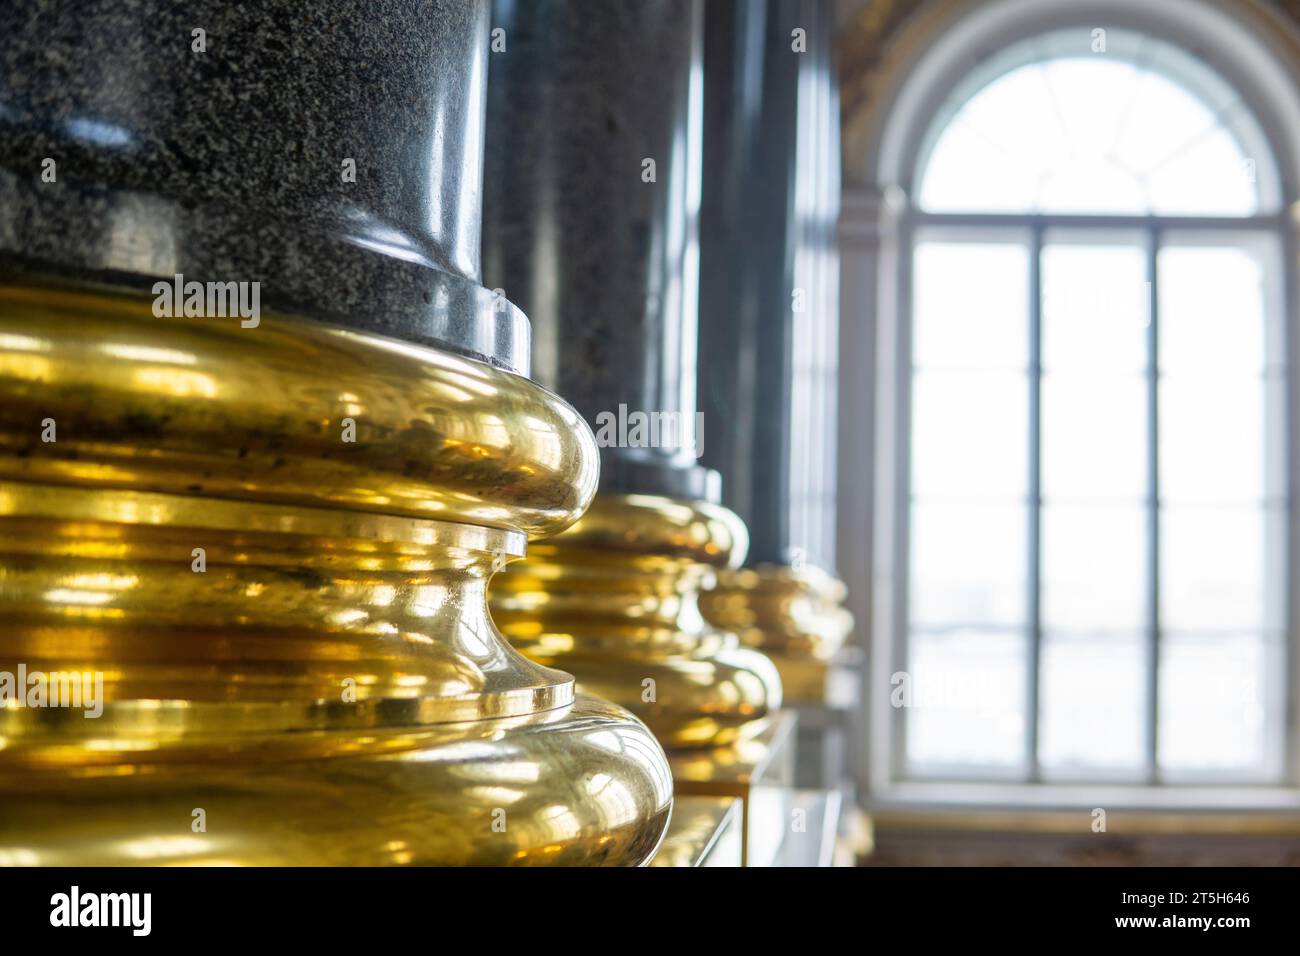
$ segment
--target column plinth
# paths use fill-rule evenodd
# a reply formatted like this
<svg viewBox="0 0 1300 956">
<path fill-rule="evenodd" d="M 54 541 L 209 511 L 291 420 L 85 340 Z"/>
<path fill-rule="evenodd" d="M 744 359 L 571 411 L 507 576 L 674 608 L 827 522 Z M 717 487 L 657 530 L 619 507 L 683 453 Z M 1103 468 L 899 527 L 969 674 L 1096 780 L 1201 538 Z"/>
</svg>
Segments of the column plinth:
<svg viewBox="0 0 1300 956">
<path fill-rule="evenodd" d="M 788 566 L 761 564 L 754 567 L 719 573 L 715 585 L 701 595 L 700 604 L 704 617 L 716 626 L 735 632 L 744 645 L 762 650 L 773 662 L 780 673 L 788 704 L 826 703 L 833 692 L 830 679 L 835 660 L 852 628 L 853 616 L 841 605 L 848 592 L 842 582 L 820 569 L 808 565 L 796 571 Z"/>
<path fill-rule="evenodd" d="M 11 705 L 0 710 L 0 835 L 13 861 L 40 864 L 639 864 L 652 857 L 671 812 L 671 779 L 663 751 L 641 722 L 614 705 L 575 693 L 571 676 L 530 662 L 505 643 L 486 612 L 486 587 L 493 572 L 524 553 L 528 536 L 558 532 L 583 512 L 595 490 L 598 462 L 593 436 L 570 406 L 522 377 L 451 353 L 314 322 L 265 315 L 256 331 L 214 318 L 155 318 L 146 298 L 103 290 L 0 286 L 0 614 L 0 671 L 82 676 L 101 683 L 96 699 L 74 709 Z M 56 441 L 39 438 L 44 419 L 56 422 Z"/>
</svg>

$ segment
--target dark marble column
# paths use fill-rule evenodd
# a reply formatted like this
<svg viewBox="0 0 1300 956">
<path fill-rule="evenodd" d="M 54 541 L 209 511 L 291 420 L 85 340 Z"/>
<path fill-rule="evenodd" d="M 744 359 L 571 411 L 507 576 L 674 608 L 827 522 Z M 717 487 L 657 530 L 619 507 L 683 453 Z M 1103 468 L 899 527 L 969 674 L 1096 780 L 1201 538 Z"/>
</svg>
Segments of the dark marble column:
<svg viewBox="0 0 1300 956">
<path fill-rule="evenodd" d="M 492 24 L 499 50 L 490 57 L 484 216 L 484 270 L 486 281 L 520 304 L 533 320 L 535 377 L 574 405 L 601 435 L 599 416 L 627 412 L 676 415 L 693 424 L 696 407 L 698 228 L 702 87 L 701 52 L 702 4 L 697 0 L 557 0 L 542 3 L 496 0 Z M 602 490 L 664 494 L 681 498 L 717 498 L 716 475 L 698 466 L 689 449 L 644 447 L 602 447 Z M 702 447 L 728 425 L 706 420 Z"/>
<path fill-rule="evenodd" d="M 834 332 L 838 307 L 834 230 L 838 207 L 838 129 L 832 57 L 833 12 L 826 0 L 719 0 L 706 6 L 704 181 L 701 217 L 701 330 L 699 350 L 699 401 L 707 420 L 727 423 L 710 434 L 701 462 L 722 472 L 725 504 L 744 518 L 751 535 L 750 562 L 785 564 L 802 556 L 830 568 L 833 564 L 833 513 L 816 505 L 831 502 L 834 488 Z"/>
<path fill-rule="evenodd" d="M 0 268 L 147 287 L 158 278 L 260 282 L 262 304 L 399 338 L 442 346 L 521 372 L 528 370 L 528 323 L 522 313 L 481 286 L 479 248 L 484 96 L 488 50 L 487 0 L 263 0 L 237 4 L 220 0 L 33 0 L 0 6 Z"/>
</svg>

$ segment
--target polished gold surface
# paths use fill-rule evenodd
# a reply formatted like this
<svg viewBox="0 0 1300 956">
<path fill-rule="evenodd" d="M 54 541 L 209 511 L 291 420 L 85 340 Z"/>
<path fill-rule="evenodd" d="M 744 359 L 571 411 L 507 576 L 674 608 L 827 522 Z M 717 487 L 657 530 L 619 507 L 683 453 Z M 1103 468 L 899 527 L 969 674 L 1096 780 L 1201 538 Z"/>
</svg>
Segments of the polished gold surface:
<svg viewBox="0 0 1300 956">
<path fill-rule="evenodd" d="M 459 522 L 539 534 L 552 534 L 574 521 L 595 492 L 599 466 L 590 432 L 571 406 L 525 379 L 440 351 L 294 318 L 264 316 L 257 328 L 243 329 L 234 318 L 154 317 L 147 297 L 0 284 L 0 478 L 348 509 Z M 40 423 L 48 417 L 57 421 L 57 443 L 42 442 Z M 348 421 L 354 423 L 354 441 L 343 440 Z"/>
<path fill-rule="evenodd" d="M 787 701 L 793 705 L 808 703 L 829 703 L 833 694 L 832 687 L 836 677 L 832 662 L 816 658 L 793 658 L 773 652 L 770 657 L 780 674 Z"/>
<path fill-rule="evenodd" d="M 756 567 L 719 573 L 715 586 L 701 595 L 701 607 L 706 618 L 717 625 L 734 629 L 747 644 L 794 657 L 829 659 L 842 645 L 852 626 L 852 615 L 841 606 L 847 592 L 844 584 L 819 568 L 807 565 L 797 570 L 784 566 L 764 564 Z"/>
<path fill-rule="evenodd" d="M 0 298 L 0 672 L 87 673 L 102 679 L 102 714 L 40 706 L 0 706 L 0 864 L 642 864 L 651 858 L 669 820 L 672 784 L 664 752 L 642 723 L 617 706 L 575 693 L 572 677 L 529 661 L 505 644 L 486 611 L 486 582 L 537 533 L 558 530 L 579 516 L 593 492 L 598 465 L 594 439 L 570 407 L 525 379 L 438 351 L 269 315 L 253 330 L 224 319 L 154 319 L 147 299 L 94 291 L 9 287 Z M 355 444 L 340 437 L 344 418 L 355 421 Z M 57 441 L 41 441 L 49 419 L 57 425 Z"/>
<path fill-rule="evenodd" d="M 598 495 L 590 509 L 569 530 L 534 545 L 527 558 L 493 580 L 490 597 L 493 618 L 513 645 L 535 661 L 576 674 L 581 690 L 614 700 L 643 718 L 667 749 L 724 746 L 757 732 L 781 701 L 780 680 L 771 662 L 761 653 L 741 646 L 735 635 L 710 627 L 699 613 L 698 594 L 717 569 L 739 563 L 748 544 L 744 525 L 732 512 L 717 506 L 644 495 Z"/>
<path fill-rule="evenodd" d="M 673 816 L 666 835 L 651 865 L 655 867 L 697 867 L 740 866 L 742 861 L 741 845 L 742 805 L 740 799 L 728 797 L 678 797 L 674 802 Z"/>
<path fill-rule="evenodd" d="M 763 650 L 773 661 L 781 675 L 787 703 L 827 702 L 833 660 L 852 628 L 853 617 L 842 605 L 846 592 L 844 584 L 817 567 L 805 566 L 797 571 L 787 567 L 766 564 L 740 570 L 719 572 L 715 585 L 701 594 L 700 607 L 706 619 L 716 626 L 735 632 L 746 645 Z"/>
<path fill-rule="evenodd" d="M 789 809 L 793 797 L 796 715 L 790 712 L 778 712 L 762 724 L 758 732 L 726 747 L 669 752 L 675 790 L 679 797 L 703 796 L 739 798 L 742 804 L 742 859 L 745 866 L 768 865 L 775 856 L 789 825 Z"/>
<path fill-rule="evenodd" d="M 771 779 L 784 781 L 786 769 L 782 762 L 790 753 L 796 716 L 788 713 L 779 713 L 761 725 L 754 734 L 730 746 L 704 749 L 675 751 L 670 756 L 675 786 L 682 793 L 743 797 L 756 782 Z"/>
<path fill-rule="evenodd" d="M 316 732 L 296 747 L 228 753 L 215 733 L 182 759 L 166 750 L 118 759 L 103 767 L 74 765 L 43 769 L 5 760 L 0 833 L 0 864 L 11 865 L 457 865 L 590 865 L 643 863 L 652 856 L 668 821 L 671 785 L 656 743 L 624 710 L 581 695 L 572 707 L 509 720 Z M 203 810 L 203 832 L 194 832 L 195 810 Z"/>
</svg>

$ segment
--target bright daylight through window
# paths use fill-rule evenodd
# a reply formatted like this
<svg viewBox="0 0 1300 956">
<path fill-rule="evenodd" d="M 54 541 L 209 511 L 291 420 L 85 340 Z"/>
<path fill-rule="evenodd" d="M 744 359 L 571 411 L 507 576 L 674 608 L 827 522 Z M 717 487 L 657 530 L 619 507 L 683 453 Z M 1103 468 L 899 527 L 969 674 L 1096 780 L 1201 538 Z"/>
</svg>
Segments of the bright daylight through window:
<svg viewBox="0 0 1300 956">
<path fill-rule="evenodd" d="M 920 778 L 1133 782 L 1276 782 L 1283 772 L 1285 679 L 1286 437 L 1278 175 L 1265 138 L 1242 98 L 1205 64 L 1162 40 L 1111 30 L 1100 52 L 1084 30 L 1035 37 L 982 64 L 952 95 L 924 141 L 911 227 L 911 314 L 907 476 L 907 627 L 897 646 L 923 706 L 901 709 L 904 775 Z"/>
</svg>

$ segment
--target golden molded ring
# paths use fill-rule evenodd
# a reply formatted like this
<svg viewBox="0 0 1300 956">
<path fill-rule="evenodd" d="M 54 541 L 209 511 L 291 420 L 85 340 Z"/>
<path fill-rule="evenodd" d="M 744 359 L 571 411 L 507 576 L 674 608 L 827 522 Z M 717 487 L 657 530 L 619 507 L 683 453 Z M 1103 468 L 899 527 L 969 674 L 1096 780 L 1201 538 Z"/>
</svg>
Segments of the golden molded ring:
<svg viewBox="0 0 1300 956">
<path fill-rule="evenodd" d="M 546 559 L 562 547 L 568 556 L 601 555 L 600 561 L 608 560 L 609 555 L 649 556 L 657 560 L 684 561 L 716 567 L 735 567 L 742 562 L 748 549 L 748 531 L 742 520 L 729 509 L 705 502 L 687 501 L 652 495 L 602 495 L 596 497 L 582 517 L 564 533 L 563 539 L 537 542 L 531 549 L 535 558 Z"/>
<path fill-rule="evenodd" d="M 0 479 L 85 485 L 396 514 L 510 529 L 533 535 L 553 534 L 576 520 L 595 493 L 599 467 L 594 437 L 571 406 L 527 379 L 450 353 L 286 316 L 264 316 L 256 328 L 242 328 L 236 319 L 153 316 L 149 298 L 118 292 L 0 284 Z M 53 422 L 56 441 L 43 440 L 41 422 Z"/>
</svg>

